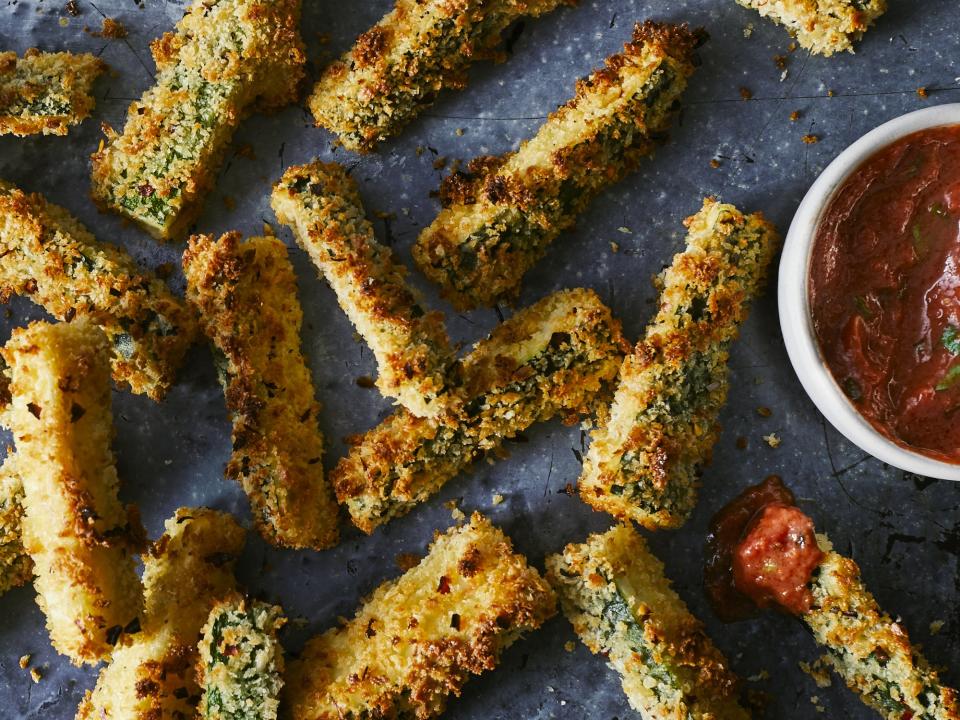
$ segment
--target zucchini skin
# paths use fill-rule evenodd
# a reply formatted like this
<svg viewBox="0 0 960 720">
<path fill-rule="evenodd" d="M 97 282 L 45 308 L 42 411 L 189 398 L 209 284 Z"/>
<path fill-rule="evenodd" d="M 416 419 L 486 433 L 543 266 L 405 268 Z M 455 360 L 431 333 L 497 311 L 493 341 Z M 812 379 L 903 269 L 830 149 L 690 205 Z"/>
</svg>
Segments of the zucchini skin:
<svg viewBox="0 0 960 720">
<path fill-rule="evenodd" d="M 607 422 L 594 429 L 579 484 L 580 497 L 597 510 L 651 529 L 682 526 L 694 507 L 700 469 L 707 463 L 719 432 L 718 415 L 726 400 L 728 385 L 728 351 L 747 315 L 749 303 L 761 290 L 770 264 L 779 246 L 779 235 L 760 213 L 746 216 L 732 206 L 707 197 L 700 212 L 684 221 L 688 228 L 687 245 L 658 279 L 661 292 L 658 314 L 648 326 L 644 337 L 624 362 Z"/>
<path fill-rule="evenodd" d="M 235 231 L 217 238 L 207 235 L 192 236 L 183 257 L 188 300 L 198 313 L 201 326 L 220 360 L 218 369 L 233 427 L 232 436 L 233 452 L 225 473 L 241 483 L 249 499 L 258 530 L 269 542 L 282 547 L 324 549 L 338 542 L 338 511 L 331 488 L 322 474 L 323 438 L 317 424 L 320 410 L 310 372 L 301 350 L 300 334 L 303 314 L 297 295 L 296 278 L 284 244 L 274 237 L 243 239 Z"/>
<path fill-rule="evenodd" d="M 740 5 L 757 11 L 763 16 L 786 28 L 796 38 L 800 45 L 814 53 L 826 56 L 845 51 L 854 52 L 854 43 L 860 40 L 869 27 L 887 10 L 887 0 L 736 0 Z"/>
<path fill-rule="evenodd" d="M 19 59 L 14 52 L 0 52 L 0 136 L 10 134 L 20 137 L 37 134 L 62 136 L 67 134 L 70 126 L 78 125 L 89 116 L 95 106 L 92 86 L 97 77 L 108 68 L 105 62 L 90 54 L 74 54 L 66 52 L 44 53 L 32 47 Z"/>
<path fill-rule="evenodd" d="M 384 395 L 394 398 L 414 415 L 434 418 L 445 409 L 449 369 L 455 357 L 440 312 L 427 310 L 423 298 L 405 281 L 406 268 L 397 262 L 390 249 L 376 241 L 372 226 L 365 215 L 356 184 L 340 164 L 315 162 L 289 168 L 274 189 L 271 202 L 278 219 L 293 230 L 295 238 L 336 293 L 339 304 L 374 353 L 379 371 L 377 386 Z"/>
<path fill-rule="evenodd" d="M 119 482 L 111 442 L 113 435 L 109 355 L 109 345 L 103 332 L 89 320 L 81 318 L 69 323 L 36 322 L 15 330 L 2 353 L 8 368 L 10 404 L 4 413 L 17 445 L 14 463 L 23 485 L 22 544 L 33 562 L 38 607 L 44 612 L 52 645 L 75 664 L 93 664 L 110 657 L 123 629 L 141 614 L 142 587 L 135 571 L 134 554 L 142 548 L 143 532 L 136 506 L 123 506 L 118 495 Z"/>
<path fill-rule="evenodd" d="M 525 633 L 537 629 L 556 613 L 556 598 L 548 583 L 513 549 L 510 539 L 477 512 L 467 524 L 436 535 L 426 558 L 399 578 L 382 583 L 350 620 L 309 641 L 297 661 L 291 663 L 286 679 L 285 706 L 291 720 L 361 720 L 387 718 L 426 720 L 442 713 L 449 695 L 458 695 L 470 676 L 495 669 L 503 650 Z"/>
<path fill-rule="evenodd" d="M 212 187 L 229 141 L 242 119 L 256 109 L 271 111 L 294 102 L 305 59 L 299 32 L 300 0 L 195 0 L 175 28 L 152 43 L 151 50 L 157 66 L 156 84 L 131 105 L 122 135 L 105 126 L 106 144 L 92 155 L 92 198 L 101 210 L 117 212 L 159 240 L 180 240 L 201 212 L 203 198 Z"/>
<path fill-rule="evenodd" d="M 287 622 L 280 607 L 257 601 L 249 601 L 237 593 L 215 604 L 202 631 L 198 672 L 203 693 L 197 717 L 207 720 L 277 720 L 284 665 L 283 650 L 276 636 L 277 632 Z"/>
<path fill-rule="evenodd" d="M 669 129 L 676 104 L 694 70 L 694 52 L 705 36 L 681 26 L 647 22 L 634 29 L 633 41 L 625 45 L 622 53 L 608 57 L 605 67 L 577 83 L 575 97 L 550 115 L 535 137 L 523 143 L 518 151 L 497 158 L 481 157 L 470 163 L 471 175 L 454 174 L 446 178 L 441 188 L 442 211 L 418 238 L 412 250 L 416 264 L 460 311 L 516 298 L 523 275 L 544 255 L 550 243 L 561 233 L 575 224 L 576 218 L 600 192 L 634 170 Z"/>
<path fill-rule="evenodd" d="M 195 717 L 200 691 L 196 669 L 199 653 L 197 641 L 214 604 L 235 591 L 234 563 L 243 548 L 246 533 L 229 514 L 208 508 L 179 508 L 165 524 L 165 532 L 144 556 L 143 582 L 145 606 L 139 629 L 134 632 L 132 640 L 114 652 L 112 662 L 101 669 L 94 689 L 87 691 L 77 710 L 76 720 L 100 720 L 104 718 L 128 720 L 170 720 Z"/>
<path fill-rule="evenodd" d="M 422 503 L 484 453 L 496 451 L 505 440 L 517 435 L 535 422 L 561 415 L 572 420 L 604 403 L 627 345 L 618 323 L 592 290 L 576 289 L 557 292 L 514 315 L 477 344 L 458 366 L 454 388 L 458 399 L 449 413 L 437 420 L 416 417 L 402 409 L 357 439 L 329 476 L 340 503 L 345 505 L 354 524 L 366 533 Z"/>
<path fill-rule="evenodd" d="M 835 552 L 826 536 L 818 535 L 817 540 L 825 556 L 810 583 L 814 601 L 812 609 L 801 617 L 811 630 L 817 642 L 827 649 L 826 661 L 861 699 L 887 720 L 901 720 L 909 716 L 914 720 L 958 720 L 960 716 L 960 698 L 957 691 L 942 684 L 936 672 L 917 648 L 912 645 L 905 629 L 882 610 L 863 583 L 858 566 L 854 561 Z"/>
<path fill-rule="evenodd" d="M 183 302 L 170 291 L 166 284 L 150 272 L 142 270 L 128 254 L 116 246 L 99 242 L 75 217 L 38 194 L 28 194 L 0 180 L 0 302 L 14 295 L 25 295 L 59 320 L 69 321 L 74 317 L 87 316 L 103 329 L 112 346 L 112 374 L 117 385 L 160 401 L 174 382 L 176 372 L 197 335 L 196 321 Z"/>
<path fill-rule="evenodd" d="M 379 143 L 397 133 L 423 110 L 432 105 L 434 99 L 443 89 L 463 89 L 466 85 L 469 66 L 478 59 L 501 59 L 502 32 L 517 20 L 537 17 L 563 4 L 574 5 L 575 0 L 397 0 L 395 8 L 374 26 L 359 36 L 353 48 L 329 66 L 314 87 L 308 103 L 317 125 L 336 133 L 344 147 L 354 151 L 370 151 Z"/>
</svg>

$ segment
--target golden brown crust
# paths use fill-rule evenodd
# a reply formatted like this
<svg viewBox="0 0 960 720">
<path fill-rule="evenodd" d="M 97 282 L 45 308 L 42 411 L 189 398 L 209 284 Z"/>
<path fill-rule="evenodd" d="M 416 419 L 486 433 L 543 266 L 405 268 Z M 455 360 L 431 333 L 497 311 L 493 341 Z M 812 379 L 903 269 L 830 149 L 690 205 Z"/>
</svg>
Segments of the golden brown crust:
<svg viewBox="0 0 960 720">
<path fill-rule="evenodd" d="M 0 180 L 0 301 L 22 293 L 62 321 L 87 316 L 105 331 L 112 346 L 112 366 L 115 383 L 158 400 L 162 398 L 174 381 L 175 372 L 196 335 L 196 323 L 191 311 L 156 276 L 139 268 L 131 257 L 115 246 L 98 242 L 67 210 L 46 201 L 40 194 L 28 194 Z"/>
<path fill-rule="evenodd" d="M 33 561 L 38 604 L 46 615 L 52 644 L 75 663 L 95 663 L 110 656 L 122 630 L 139 616 L 141 609 L 141 586 L 135 572 L 133 556 L 144 539 L 136 508 L 123 506 L 118 497 L 118 481 L 111 444 L 113 434 L 108 342 L 102 331 L 85 318 L 66 324 L 35 323 L 15 331 L 1 353 L 9 367 L 11 406 L 6 414 L 17 445 L 16 466 L 24 487 L 23 545 Z"/>
<path fill-rule="evenodd" d="M 300 347 L 302 312 L 297 296 L 296 279 L 283 242 L 266 236 L 242 241 L 239 233 L 226 233 L 217 240 L 208 235 L 193 236 L 182 259 L 189 302 L 197 309 L 202 327 L 219 356 L 218 369 L 233 424 L 233 454 L 227 468 L 227 475 L 241 482 L 251 502 L 254 518 L 261 533 L 271 542 L 288 547 L 322 549 L 334 545 L 338 538 L 338 512 L 331 489 L 322 475 L 323 438 L 317 425 L 319 411 L 312 380 Z"/>
<path fill-rule="evenodd" d="M 14 52 L 0 52 L 0 135 L 12 134 L 21 137 L 34 134 L 53 135 L 66 135 L 70 126 L 78 124 L 89 116 L 96 103 L 91 91 L 95 78 L 108 67 L 103 61 L 91 54 L 43 53 L 34 48 L 26 51 L 19 60 Z"/>
<path fill-rule="evenodd" d="M 293 720 L 358 720 L 375 717 L 409 717 L 421 720 L 441 714 L 449 694 L 457 695 L 471 675 L 495 668 L 501 652 L 523 633 L 537 628 L 555 613 L 556 599 L 548 584 L 513 549 L 509 539 L 476 512 L 468 525 L 453 528 L 436 538 L 427 557 L 401 577 L 378 587 L 351 621 L 311 640 L 288 673 L 285 697 Z M 464 558 L 469 558 L 469 573 L 459 570 Z"/>
<path fill-rule="evenodd" d="M 16 467 L 16 454 L 13 448 L 8 447 L 0 471 L 0 595 L 13 588 L 21 586 L 31 581 L 33 574 L 33 564 L 23 545 L 22 522 L 24 512 L 23 503 L 23 487 L 22 478 Z"/>
</svg>

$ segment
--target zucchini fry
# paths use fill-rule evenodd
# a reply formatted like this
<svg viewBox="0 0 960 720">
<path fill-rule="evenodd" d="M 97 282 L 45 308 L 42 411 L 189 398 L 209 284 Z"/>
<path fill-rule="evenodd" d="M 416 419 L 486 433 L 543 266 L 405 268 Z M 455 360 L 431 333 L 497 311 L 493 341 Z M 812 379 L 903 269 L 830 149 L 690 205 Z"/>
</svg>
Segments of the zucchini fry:
<svg viewBox="0 0 960 720">
<path fill-rule="evenodd" d="M 276 720 L 282 683 L 283 651 L 275 634 L 286 622 L 281 608 L 257 601 L 248 601 L 238 594 L 218 603 L 211 612 L 200 643 L 200 658 L 198 673 L 203 691 L 198 717 L 208 720 Z"/>
<path fill-rule="evenodd" d="M 95 105 L 92 89 L 95 80 L 108 66 L 102 61 L 91 54 L 43 53 L 34 48 L 29 50 L 19 60 L 14 52 L 0 52 L 0 136 L 10 134 L 22 137 L 35 134 L 52 135 L 66 135 L 70 126 L 77 125 L 89 116 Z"/>
<path fill-rule="evenodd" d="M 337 294 L 339 304 L 374 353 L 379 369 L 377 385 L 383 394 L 393 397 L 416 416 L 435 416 L 443 410 L 448 369 L 454 357 L 440 312 L 425 310 L 422 298 L 405 280 L 406 269 L 396 261 L 390 249 L 377 242 L 371 225 L 365 216 L 356 185 L 340 164 L 316 162 L 289 168 L 272 193 L 272 206 L 280 222 L 291 227 L 297 240 Z"/>
<path fill-rule="evenodd" d="M 198 310 L 201 327 L 212 343 L 233 426 L 233 454 L 225 472 L 241 483 L 250 500 L 256 525 L 266 540 L 285 547 L 322 549 L 336 544 L 338 537 L 338 509 L 322 468 L 323 438 L 317 425 L 319 408 L 309 370 L 301 351 L 300 333 L 302 318 L 294 272 L 283 243 L 275 238 L 263 237 L 242 241 L 239 233 L 227 233 L 217 240 L 208 235 L 193 236 L 183 257 L 188 301 Z"/>
<path fill-rule="evenodd" d="M 236 589 L 232 564 L 243 548 L 245 532 L 230 515 L 203 508 L 180 508 L 166 523 L 165 532 L 144 558 L 145 610 L 140 629 L 131 643 L 115 650 L 112 663 L 102 668 L 94 690 L 87 692 L 78 709 L 76 720 L 163 720 L 195 717 L 200 691 L 195 667 L 199 656 L 197 640 L 213 606 Z"/>
<path fill-rule="evenodd" d="M 785 27 L 796 38 L 800 45 L 814 53 L 826 56 L 845 51 L 854 52 L 853 44 L 860 39 L 867 30 L 887 9 L 886 0 L 736 0 L 740 5 L 756 10 L 763 16 Z"/>
<path fill-rule="evenodd" d="M 204 196 L 212 187 L 227 145 L 241 120 L 256 107 L 264 111 L 278 109 L 295 100 L 297 86 L 303 75 L 304 54 L 299 32 L 300 0 L 195 0 L 176 27 L 150 46 L 157 66 L 156 84 L 131 106 L 122 136 L 106 127 L 107 144 L 92 155 L 92 197 L 99 207 L 129 218 L 157 239 L 180 239 L 200 213 Z"/>
<path fill-rule="evenodd" d="M 24 487 L 23 545 L 33 561 L 38 604 L 45 614 L 52 645 L 76 664 L 95 663 L 109 656 L 123 629 L 140 615 L 142 587 L 135 571 L 133 554 L 142 544 L 143 532 L 135 506 L 123 507 L 118 497 L 118 479 L 111 444 L 113 434 L 108 341 L 102 331 L 88 320 L 78 319 L 72 323 L 52 324 L 37 322 L 15 331 L 2 353 L 9 368 L 11 405 L 5 413 L 17 445 L 15 465 Z"/>
<path fill-rule="evenodd" d="M 397 133 L 423 110 L 430 106 L 442 89 L 464 89 L 470 64 L 477 59 L 501 59 L 502 33 L 508 26 L 524 17 L 535 18 L 563 4 L 572 5 L 576 0 L 397 0 L 396 7 L 378 23 L 360 36 L 351 50 L 329 66 L 315 86 L 308 104 L 317 124 L 337 134 L 342 144 L 352 151 L 370 151 L 380 142 Z"/>
<path fill-rule="evenodd" d="M 631 355 L 624 362 L 608 421 L 595 429 L 579 483 L 580 496 L 586 503 L 623 521 L 633 521 L 651 529 L 681 526 L 694 507 L 700 468 L 708 461 L 719 432 L 717 417 L 726 400 L 728 385 L 727 352 L 746 316 L 749 302 L 760 290 L 780 240 L 774 228 L 760 213 L 744 217 L 735 207 L 707 198 L 700 212 L 684 221 L 688 228 L 687 247 L 660 276 L 661 293 L 659 311 Z"/>
<path fill-rule="evenodd" d="M 828 650 L 826 660 L 862 700 L 888 720 L 957 720 L 960 716 L 960 699 L 956 690 L 942 685 L 937 674 L 917 648 L 913 647 L 903 626 L 882 610 L 862 582 L 859 568 L 854 561 L 836 553 L 825 536 L 819 534 L 816 541 L 825 555 L 811 582 L 814 604 L 802 618 L 811 629 L 817 642 Z"/>
<path fill-rule="evenodd" d="M 727 660 L 706 635 L 702 623 L 692 616 L 665 576 L 663 564 L 651 553 L 642 537 L 629 525 L 620 525 L 602 534 L 591 535 L 585 544 L 569 544 L 562 553 L 547 558 L 547 578 L 560 597 L 561 609 L 591 653 L 604 655 L 612 669 L 620 674 L 624 691 L 632 708 L 647 720 L 672 720 L 679 717 L 694 720 L 747 720 L 750 716 L 737 702 L 739 678 L 730 670 Z"/>
<path fill-rule="evenodd" d="M 460 310 L 515 298 L 523 275 L 544 255 L 549 244 L 562 232 L 575 224 L 576 218 L 601 191 L 635 169 L 643 157 L 649 156 L 670 125 L 675 107 L 694 69 L 694 49 L 705 39 L 701 31 L 693 32 L 685 27 L 648 22 L 636 26 L 632 43 L 625 45 L 623 53 L 608 58 L 605 66 L 577 84 L 575 97 L 551 115 L 534 138 L 523 143 L 518 151 L 498 158 L 482 157 L 471 162 L 469 177 L 455 172 L 441 186 L 442 211 L 419 236 L 412 253 L 420 269 L 441 287 L 445 296 Z"/>
<path fill-rule="evenodd" d="M 0 596 L 12 588 L 24 585 L 31 581 L 33 576 L 33 564 L 23 545 L 22 524 L 24 511 L 23 504 L 23 487 L 22 478 L 16 467 L 16 454 L 12 448 L 8 448 L 6 456 L 0 469 Z"/>
<path fill-rule="evenodd" d="M 0 302 L 14 295 L 25 295 L 60 320 L 70 320 L 75 316 L 86 316 L 102 328 L 111 344 L 113 377 L 120 387 L 129 386 L 132 391 L 160 400 L 174 381 L 175 372 L 196 335 L 196 322 L 182 301 L 174 296 L 163 281 L 139 268 L 131 257 L 117 247 L 99 242 L 67 210 L 46 201 L 40 194 L 28 194 L 0 180 Z"/>
<path fill-rule="evenodd" d="M 350 621 L 309 641 L 297 662 L 291 664 L 284 695 L 292 720 L 337 720 L 373 717 L 432 718 L 442 713 L 449 694 L 457 696 L 471 675 L 496 668 L 502 651 L 526 632 L 536 629 L 555 614 L 556 598 L 548 583 L 512 547 L 511 540 L 476 512 L 469 523 L 437 536 L 427 556 L 415 567 L 378 588 Z"/>
<path fill-rule="evenodd" d="M 592 290 L 577 289 L 558 292 L 521 311 L 495 329 L 488 338 L 479 342 L 460 364 L 456 410 L 436 421 L 414 416 L 402 409 L 360 437 L 330 475 L 339 503 L 345 505 L 355 525 L 366 533 L 424 501 L 485 452 L 492 451 L 537 421 L 544 421 L 560 413 L 570 420 L 603 404 L 628 344 L 622 336 L 620 325 Z"/>
</svg>

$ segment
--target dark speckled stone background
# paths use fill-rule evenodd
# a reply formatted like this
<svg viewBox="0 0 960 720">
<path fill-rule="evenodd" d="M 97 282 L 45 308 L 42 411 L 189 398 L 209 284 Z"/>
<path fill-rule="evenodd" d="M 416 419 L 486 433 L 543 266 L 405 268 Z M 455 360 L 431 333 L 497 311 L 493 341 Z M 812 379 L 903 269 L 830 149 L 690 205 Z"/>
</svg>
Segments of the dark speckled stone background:
<svg viewBox="0 0 960 720">
<path fill-rule="evenodd" d="M 603 195 L 528 277 L 520 302 L 525 305 L 554 290 L 577 285 L 593 286 L 623 320 L 629 338 L 638 338 L 655 305 L 650 279 L 682 246 L 682 218 L 697 210 L 704 194 L 715 194 L 748 210 L 763 209 L 784 232 L 798 203 L 815 176 L 852 140 L 889 118 L 920 107 L 960 100 L 960 23 L 955 0 L 896 1 L 854 54 L 828 59 L 788 51 L 789 35 L 729 0 L 583 1 L 577 9 L 562 9 L 517 31 L 508 63 L 476 66 L 467 92 L 444 94 L 435 107 L 377 154 L 362 158 L 331 149 L 331 135 L 314 127 L 301 107 L 244 122 L 233 146 L 252 145 L 255 158 L 230 155 L 197 227 L 208 232 L 237 229 L 252 235 L 274 220 L 268 205 L 269 187 L 285 166 L 321 155 L 352 166 L 369 212 L 392 213 L 377 229 L 408 264 L 410 243 L 438 209 L 432 195 L 443 173 L 434 163 L 509 150 L 534 133 L 544 116 L 571 95 L 573 82 L 621 46 L 635 21 L 651 17 L 706 26 L 712 36 L 671 139 L 640 171 Z M 959 484 L 910 476 L 868 457 L 826 425 L 796 380 L 783 349 L 772 286 L 757 305 L 732 355 L 732 396 L 696 514 L 682 530 L 650 538 L 680 593 L 752 689 L 768 696 L 767 718 L 873 718 L 842 685 L 821 689 L 797 665 L 819 654 L 801 624 L 776 614 L 727 627 L 714 620 L 703 597 L 700 579 L 704 536 L 710 515 L 737 491 L 771 473 L 781 473 L 840 551 L 854 556 L 882 606 L 898 616 L 951 684 L 960 684 Z M 504 462 L 478 465 L 472 473 L 449 483 L 438 498 L 368 537 L 346 528 L 341 546 L 322 554 L 279 552 L 252 535 L 238 573 L 250 592 L 281 602 L 294 619 L 282 637 L 289 652 L 351 611 L 380 581 L 397 575 L 396 554 L 423 551 L 433 532 L 453 524 L 447 500 L 488 513 L 539 567 L 545 554 L 607 527 L 610 520 L 561 491 L 578 477 L 581 430 L 552 423 L 532 428 Z M 4 0 L 0 5 L 0 48 L 91 51 L 105 58 L 115 73 L 98 81 L 96 116 L 65 138 L 0 139 L 0 175 L 69 208 L 103 240 L 122 244 L 147 265 L 179 261 L 179 246 L 161 246 L 113 216 L 99 215 L 88 199 L 88 154 L 98 146 L 100 120 L 122 127 L 127 104 L 152 84 L 148 42 L 172 26 L 184 8 L 180 1 L 78 0 L 80 16 L 66 15 L 62 1 Z M 115 393 L 116 446 L 125 499 L 138 502 L 152 537 L 178 505 L 206 504 L 249 517 L 240 488 L 220 478 L 229 452 L 229 427 L 208 351 L 197 347 L 164 405 L 125 393 Z M 579 644 L 567 651 L 573 632 L 559 617 L 509 650 L 498 670 L 472 681 L 448 709 L 449 718 L 634 718 L 611 670 Z M 344 453 L 343 437 L 372 426 L 390 410 L 387 402 L 354 382 L 376 370 L 368 353 L 301 251 L 292 250 L 306 316 L 304 343 L 325 410 L 320 419 L 328 441 L 327 468 Z M 96 670 L 75 668 L 51 649 L 30 587 L 0 597 L 0 718 L 72 719 L 79 697 L 95 683 Z M 327 58 L 343 51 L 390 7 L 390 0 L 310 0 L 305 3 L 303 27 L 314 77 Z M 498 321 L 493 310 L 449 316 L 450 334 L 466 343 L 480 337 Z M 14 301 L 0 318 L 0 338 L 43 313 L 25 301 Z M 131 34 L 122 41 L 91 36 L 105 14 L 124 22 Z M 45 677 L 36 685 L 16 661 L 28 652 Z M 436 306 L 450 310 L 415 271 Z M 762 441 L 771 432 L 783 439 L 775 450 Z M 788 56 L 785 75 L 774 63 L 775 55 Z M 806 133 L 819 136 L 818 144 L 803 144 Z"/>
</svg>

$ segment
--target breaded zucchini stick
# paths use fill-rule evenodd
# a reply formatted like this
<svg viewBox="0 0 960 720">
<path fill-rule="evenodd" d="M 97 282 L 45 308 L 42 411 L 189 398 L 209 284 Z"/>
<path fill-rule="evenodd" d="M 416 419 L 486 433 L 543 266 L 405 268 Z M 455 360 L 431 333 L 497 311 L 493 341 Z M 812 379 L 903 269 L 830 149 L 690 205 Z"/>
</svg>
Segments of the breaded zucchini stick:
<svg viewBox="0 0 960 720">
<path fill-rule="evenodd" d="M 469 66 L 475 60 L 500 57 L 503 30 L 522 17 L 535 18 L 563 4 L 573 5 L 574 0 L 397 0 L 395 8 L 378 23 L 360 36 L 351 50 L 327 68 L 314 88 L 308 103 L 317 124 L 337 134 L 342 144 L 350 150 L 369 151 L 383 140 L 397 133 L 423 110 L 430 106 L 442 89 L 463 89 L 466 85 Z"/>
<path fill-rule="evenodd" d="M 195 0 L 176 27 L 150 46 L 157 66 L 156 84 L 131 106 L 122 136 L 107 127 L 107 144 L 93 154 L 92 197 L 99 207 L 129 218 L 157 239 L 180 239 L 201 212 L 203 197 L 212 187 L 227 145 L 241 120 L 256 107 L 262 110 L 278 109 L 295 100 L 297 86 L 303 74 L 304 54 L 299 32 L 300 0 Z"/>
<path fill-rule="evenodd" d="M 323 549 L 338 542 L 338 509 L 322 471 L 323 438 L 317 425 L 319 410 L 312 379 L 301 350 L 300 333 L 303 313 L 298 300 L 296 279 L 283 242 L 266 236 L 242 241 L 239 233 L 227 233 L 217 240 L 208 235 L 193 236 L 182 259 L 189 302 L 198 310 L 201 326 L 213 345 L 233 427 L 233 452 L 226 474 L 240 482 L 251 501 L 254 519 L 262 535 L 273 544 L 290 547 Z"/>
<path fill-rule="evenodd" d="M 0 52 L 0 136 L 10 134 L 22 137 L 35 134 L 52 135 L 66 135 L 70 126 L 77 125 L 89 116 L 95 105 L 92 89 L 95 78 L 107 68 L 105 63 L 91 54 L 73 54 L 65 52 L 43 53 L 34 48 L 25 52 L 19 60 L 14 52 Z"/>
<path fill-rule="evenodd" d="M 371 225 L 365 216 L 356 184 L 339 164 L 315 161 L 305 165 L 289 168 L 272 193 L 272 206 L 279 220 L 292 228 L 298 243 L 305 250 L 337 295 L 339 304 L 374 353 L 379 371 L 377 385 L 383 394 L 393 397 L 416 416 L 435 416 L 444 409 L 448 369 L 453 360 L 453 354 L 440 312 L 426 310 L 422 298 L 405 280 L 406 269 L 396 261 L 390 249 L 377 242 Z"/>
<path fill-rule="evenodd" d="M 60 320 L 70 320 L 75 316 L 87 316 L 104 330 L 112 346 L 113 377 L 119 386 L 129 386 L 132 391 L 160 400 L 174 382 L 175 372 L 196 335 L 196 322 L 184 303 L 171 292 L 165 283 L 151 273 L 141 270 L 130 256 L 115 246 L 98 242 L 67 210 L 46 201 L 40 194 L 28 194 L 0 180 L 0 301 L 6 301 L 11 295 L 24 294 Z"/>
<path fill-rule="evenodd" d="M 16 468 L 16 454 L 12 448 L 8 448 L 0 470 L 0 595 L 15 587 L 23 585 L 31 581 L 33 574 L 33 564 L 23 545 L 22 522 L 24 512 L 23 503 L 23 483 L 19 472 Z"/>
<path fill-rule="evenodd" d="M 420 235 L 412 251 L 420 270 L 441 286 L 445 296 L 460 310 L 512 299 L 518 292 L 522 276 L 544 255 L 549 244 L 562 232 L 575 224 L 576 218 L 599 193 L 634 169 L 643 157 L 649 156 L 670 125 L 675 107 L 694 69 L 694 50 L 705 37 L 684 27 L 647 22 L 634 28 L 633 42 L 625 45 L 623 53 L 608 58 L 605 66 L 577 84 L 575 97 L 551 115 L 535 137 L 523 143 L 518 151 L 497 158 L 481 157 L 470 163 L 471 176 L 454 173 L 441 186 L 442 211 Z"/>
<path fill-rule="evenodd" d="M 237 594 L 218 603 L 211 612 L 200 642 L 200 658 L 198 669 L 203 695 L 198 716 L 207 720 L 276 720 L 284 666 L 283 651 L 276 636 L 277 631 L 287 622 L 281 608 L 258 601 L 249 601 Z"/>
<path fill-rule="evenodd" d="M 828 650 L 826 660 L 862 700 L 888 720 L 958 720 L 960 716 L 960 698 L 957 691 L 941 684 L 937 673 L 910 640 L 904 627 L 882 610 L 862 582 L 859 568 L 854 561 L 836 553 L 825 536 L 819 534 L 816 541 L 825 555 L 811 582 L 813 606 L 802 618 L 811 629 L 817 642 Z"/>
<path fill-rule="evenodd" d="M 580 496 L 586 503 L 623 521 L 634 521 L 648 528 L 677 527 L 685 521 L 695 504 L 699 470 L 708 461 L 719 432 L 717 417 L 727 398 L 728 350 L 746 316 L 749 302 L 760 290 L 780 241 L 774 227 L 759 213 L 744 217 L 735 207 L 707 198 L 700 212 L 684 221 L 688 229 L 686 248 L 660 276 L 661 293 L 658 314 L 648 326 L 644 337 L 624 362 L 608 421 L 595 429 L 579 483 Z"/>
<path fill-rule="evenodd" d="M 680 717 L 692 720 L 747 720 L 750 716 L 737 702 L 739 678 L 732 672 L 727 661 L 705 633 L 702 623 L 691 615 L 682 599 L 674 592 L 664 574 L 664 566 L 649 550 L 644 539 L 629 525 L 619 525 L 602 534 L 591 535 L 585 543 L 567 545 L 563 553 L 547 557 L 547 578 L 560 598 L 561 608 L 580 638 L 593 654 L 602 654 L 621 677 L 623 689 L 632 708 L 648 720 L 673 720 Z"/>
<path fill-rule="evenodd" d="M 355 525 L 366 533 L 421 503 L 487 451 L 496 450 L 506 440 L 517 435 L 536 421 L 544 421 L 560 413 L 571 419 L 604 403 L 625 349 L 629 349 L 618 323 L 592 290 L 576 289 L 556 293 L 509 318 L 476 346 L 461 362 L 457 409 L 437 421 L 415 417 L 402 409 L 360 437 L 330 475 L 339 501 L 345 505 Z"/>
<path fill-rule="evenodd" d="M 496 667 L 502 651 L 526 632 L 536 629 L 555 614 L 556 598 L 548 583 L 513 549 L 510 540 L 482 516 L 475 512 L 469 523 L 437 536 L 426 558 L 398 579 L 383 583 L 347 623 L 334 628 L 308 642 L 299 660 L 292 664 L 286 680 L 285 703 L 293 720 L 341 720 L 345 718 L 394 717 L 426 719 L 440 715 L 450 694 L 457 696 L 470 676 Z"/>
<path fill-rule="evenodd" d="M 166 532 L 145 556 L 143 577 L 146 605 L 140 631 L 131 643 L 117 649 L 110 664 L 102 669 L 94 690 L 87 692 L 78 709 L 76 720 L 170 720 L 195 717 L 200 691 L 196 671 L 198 653 L 197 640 L 213 606 L 234 590 L 233 563 L 243 548 L 245 532 L 230 515 L 203 508 L 180 508 L 166 523 Z"/>
<path fill-rule="evenodd" d="M 136 507 L 122 505 L 118 496 L 118 479 L 111 444 L 113 434 L 108 340 L 101 330 L 88 320 L 80 318 L 71 323 L 51 324 L 39 321 L 16 331 L 1 352 L 9 367 L 11 406 L 5 414 L 17 444 L 15 465 L 24 487 L 23 545 L 33 561 L 38 604 L 45 614 L 52 645 L 76 664 L 95 663 L 109 656 L 123 629 L 138 618 L 142 608 L 141 585 L 135 571 L 133 553 L 141 548 L 143 533 Z"/>
<path fill-rule="evenodd" d="M 860 39 L 866 31 L 887 9 L 886 0 L 736 0 L 740 5 L 756 10 L 763 16 L 785 27 L 795 36 L 800 45 L 814 53 L 830 56 L 837 52 L 854 51 L 853 44 Z"/>
</svg>

